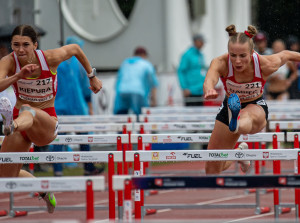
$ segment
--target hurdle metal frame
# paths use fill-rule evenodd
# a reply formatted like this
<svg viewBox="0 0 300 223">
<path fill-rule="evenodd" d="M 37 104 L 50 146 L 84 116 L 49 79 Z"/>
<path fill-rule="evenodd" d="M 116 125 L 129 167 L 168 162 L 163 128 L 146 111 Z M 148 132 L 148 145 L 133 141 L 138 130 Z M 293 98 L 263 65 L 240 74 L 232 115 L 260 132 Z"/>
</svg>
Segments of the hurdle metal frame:
<svg viewBox="0 0 300 223">
<path fill-rule="evenodd" d="M 247 188 L 251 187 L 258 188 L 282 188 L 287 187 L 294 188 L 300 185 L 300 175 L 293 176 L 287 175 L 276 175 L 274 176 L 203 176 L 198 177 L 180 176 L 147 176 L 143 177 L 127 176 L 114 176 L 113 180 L 114 190 L 125 190 L 125 195 L 127 199 L 127 202 L 131 202 L 131 190 L 156 189 L 172 189 L 195 188 L 221 188 L 225 189 L 242 188 Z M 125 209 L 127 219 L 123 219 L 127 222 L 131 222 L 131 203 L 126 211 Z M 274 205 L 275 209 L 274 214 L 274 218 L 278 221 L 280 211 L 275 200 Z M 296 210 L 296 219 L 298 222 L 299 216 L 299 203 L 295 203 Z M 136 214 L 139 208 L 135 207 L 136 220 L 141 220 Z M 297 152 L 297 160 L 300 160 L 300 152 Z M 134 154 L 135 157 L 139 157 L 140 154 Z M 177 208 L 177 205 L 173 205 L 172 208 Z"/>
<path fill-rule="evenodd" d="M 123 163 L 122 143 L 129 143 L 129 138 L 127 134 L 107 134 L 105 135 L 58 135 L 54 141 L 49 144 L 55 145 L 60 144 L 116 144 L 118 151 L 111 151 L 103 152 L 99 151 L 95 152 L 91 151 L 87 152 L 45 152 L 11 153 L 0 153 L 0 163 L 65 163 L 75 162 L 79 163 L 90 162 L 99 162 L 108 163 L 109 169 L 109 174 L 108 179 L 109 185 L 109 199 L 111 200 L 111 204 L 109 206 L 109 219 L 115 219 L 115 192 L 111 189 L 112 177 L 115 173 L 114 162 Z M 120 219 L 123 215 L 123 199 L 119 198 L 118 207 L 118 213 Z M 107 207 L 97 206 L 96 205 L 95 209 L 107 209 Z M 13 212 L 14 211 L 25 210 L 14 207 Z M 69 207 L 64 207 L 62 209 L 58 208 L 56 210 L 65 210 Z M 4 136 L 0 136 L 0 142 L 2 143 Z M 39 207 L 35 208 L 30 208 L 30 210 L 39 209 Z M 11 197 L 11 201 L 13 204 L 13 197 Z M 121 191 L 118 193 L 122 195 Z M 69 208 L 73 210 L 73 207 Z M 83 208 L 81 207 L 75 207 L 78 208 Z"/>
<path fill-rule="evenodd" d="M 62 192 L 71 191 L 86 191 L 86 221 L 94 220 L 94 191 L 105 191 L 105 181 L 104 176 L 82 177 L 51 177 L 29 178 L 0 178 L 0 191 L 6 193 L 10 193 L 10 197 L 15 192 L 29 192 L 36 191 L 53 192 L 58 191 Z M 23 211 L 29 211 L 36 210 L 36 208 L 28 207 L 25 206 L 23 207 L 20 206 L 17 208 L 13 205 L 13 202 L 10 202 L 10 207 L 9 216 L 15 216 L 15 210 L 19 209 Z M 46 207 L 44 208 L 39 207 L 39 210 L 46 210 Z M 63 207 L 58 208 L 63 210 Z"/>
<path fill-rule="evenodd" d="M 210 138 L 211 133 L 203 133 L 199 134 L 131 134 L 131 143 L 135 143 L 138 144 L 138 151 L 140 152 L 144 149 L 143 144 L 146 143 L 199 143 L 208 142 Z M 273 142 L 273 145 L 285 140 L 284 133 L 279 133 L 261 133 L 245 135 L 241 135 L 238 141 L 241 142 Z M 144 162 L 159 161 L 153 155 L 152 159 L 142 160 L 141 161 L 140 167 L 134 168 L 134 175 L 139 176 L 143 175 L 144 171 Z M 255 208 L 255 214 L 263 213 L 260 207 L 259 194 L 260 192 L 256 191 L 256 203 L 252 205 L 246 204 L 245 205 L 246 208 Z M 140 203 L 143 217 L 145 208 L 159 208 L 161 207 L 149 206 L 143 206 L 143 201 L 144 197 L 143 194 L 143 190 L 135 195 Z M 126 162 L 132 162 L 132 155 L 136 152 L 132 151 L 128 151 L 126 157 Z M 174 150 L 170 151 L 164 150 L 163 152 L 169 153 L 169 157 L 174 156 L 171 154 L 177 154 L 177 152 L 182 152 L 179 150 Z M 185 154 L 191 154 L 196 151 L 197 154 L 203 152 L 203 150 L 198 151 L 196 150 L 190 150 Z M 146 151 L 151 154 L 156 154 L 162 151 Z M 241 204 L 235 206 L 233 204 L 232 208 L 237 207 L 241 208 Z M 171 159 L 171 161 L 180 161 L 177 159 Z M 190 161 L 195 161 L 199 159 L 190 159 Z M 253 161 L 249 157 L 246 158 Z M 232 204 L 228 204 L 227 207 L 228 207 Z M 201 159 L 200 160 L 205 161 Z"/>
</svg>

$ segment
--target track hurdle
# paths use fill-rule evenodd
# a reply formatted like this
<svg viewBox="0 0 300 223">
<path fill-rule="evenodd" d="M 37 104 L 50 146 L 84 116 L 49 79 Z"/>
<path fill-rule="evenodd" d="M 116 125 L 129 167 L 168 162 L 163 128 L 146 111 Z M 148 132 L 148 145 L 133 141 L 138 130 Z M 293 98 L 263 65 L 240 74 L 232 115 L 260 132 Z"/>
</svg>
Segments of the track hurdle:
<svg viewBox="0 0 300 223">
<path fill-rule="evenodd" d="M 132 131 L 133 127 L 133 123 L 106 123 L 104 124 L 98 123 L 96 124 L 60 124 L 58 128 L 58 132 L 104 132 L 108 133 L 113 132 L 117 133 L 118 132 L 122 132 L 125 127 L 127 131 Z"/>
<path fill-rule="evenodd" d="M 62 191 L 60 192 L 73 191 L 86 191 L 86 221 L 94 220 L 94 191 L 105 191 L 105 180 L 103 176 L 92 177 L 54 177 L 26 178 L 0 178 L 0 190 L 5 193 L 24 192 L 40 191 L 49 192 Z M 10 202 L 10 216 L 15 216 L 15 207 Z M 20 209 L 25 210 L 33 210 L 29 207 L 19 207 Z M 46 210 L 46 207 L 42 208 L 39 210 Z"/>
<path fill-rule="evenodd" d="M 163 155 L 163 161 L 183 161 L 178 159 L 176 154 L 182 150 L 178 150 L 152 151 L 142 151 L 142 147 L 143 143 L 202 143 L 206 143 L 209 141 L 211 133 L 203 133 L 199 134 L 132 134 L 131 143 L 138 143 L 138 152 L 147 152 L 151 155 L 146 159 L 141 159 L 141 162 L 145 162 L 162 161 L 160 158 L 162 153 L 163 154 L 167 153 L 169 155 Z M 241 135 L 238 141 L 241 142 L 263 142 L 284 141 L 284 133 L 256 133 L 258 134 Z M 185 161 L 204 161 L 201 156 L 202 152 L 206 152 L 203 150 L 198 151 L 196 150 L 188 150 L 184 153 Z M 267 210 L 269 210 L 264 207 L 260 207 L 260 202 L 257 190 L 256 203 L 252 205 L 246 204 L 245 203 L 245 207 L 250 208 L 255 208 L 256 213 L 259 214 Z M 143 199 L 143 191 L 135 193 L 139 195 L 137 197 L 141 196 L 140 200 L 137 201 L 137 206 L 141 205 L 142 212 L 144 210 Z M 126 153 L 131 155 L 126 156 L 126 162 L 133 162 L 133 157 L 134 151 L 130 151 Z M 256 154 L 248 153 L 243 153 L 246 160 L 253 160 Z M 141 176 L 144 170 L 137 168 L 135 164 L 135 176 Z M 145 206 L 148 208 L 157 208 L 152 206 Z M 223 156 L 220 153 L 216 153 L 221 156 Z M 237 205 L 237 207 L 241 207 L 241 205 Z M 236 151 L 232 150 L 233 151 L 236 153 Z M 232 204 L 228 204 L 229 206 Z"/>
<path fill-rule="evenodd" d="M 112 190 L 112 177 L 114 174 L 114 162 L 122 162 L 123 158 L 122 153 L 117 151 L 112 152 L 110 151 L 91 151 L 89 152 L 58 152 L 54 153 L 50 152 L 38 152 L 16 153 L 0 153 L 0 160 L 2 164 L 6 163 L 10 164 L 15 163 L 57 163 L 74 162 L 78 163 L 89 162 L 108 162 L 109 168 L 109 172 L 108 176 L 110 205 L 113 209 L 111 207 L 109 215 L 111 219 L 115 219 L 115 194 Z M 10 204 L 11 210 L 16 211 L 27 211 L 40 210 L 40 207 L 19 207 L 13 206 L 13 199 L 11 199 Z M 61 206 L 56 208 L 56 210 L 65 210 L 82 209 L 85 207 L 79 206 L 74 207 L 66 206 Z M 103 206 L 96 206 L 95 209 L 106 209 L 109 207 Z M 62 179 L 59 176 L 58 179 Z M 6 179 L 11 179 L 10 177 Z M 16 179 L 21 179 L 20 177 Z"/>
<path fill-rule="evenodd" d="M 134 159 L 137 164 L 141 161 L 169 161 L 171 157 L 173 161 L 200 161 L 241 160 L 299 160 L 299 154 L 297 150 L 291 149 L 286 149 L 282 150 L 276 149 L 278 150 L 249 150 L 243 151 L 243 156 L 237 156 L 242 151 L 226 150 L 218 150 L 202 151 L 204 150 L 197 151 L 193 150 L 193 151 L 188 150 L 188 151 L 181 150 L 175 152 L 173 151 L 160 151 L 154 154 L 148 151 L 140 151 L 136 153 L 128 152 L 128 160 Z M 280 205 L 279 200 L 278 194 L 274 193 L 274 208 L 276 212 L 275 218 L 279 218 L 279 213 L 285 213 L 283 206 L 289 206 L 285 204 Z M 231 204 L 224 204 L 224 208 L 252 208 L 255 206 L 257 212 L 257 206 L 249 204 L 241 204 L 237 205 Z M 209 205 L 208 207 L 200 205 L 196 205 L 195 208 L 222 208 L 222 206 Z M 153 208 L 166 208 L 170 206 L 166 205 L 149 205 L 146 207 Z M 295 207 L 296 202 L 294 205 L 288 205 L 291 207 Z M 189 207 L 195 207 L 190 205 L 189 205 Z M 136 206 L 138 211 L 140 209 Z M 215 154 L 219 154 L 218 156 Z"/>
<path fill-rule="evenodd" d="M 294 147 L 300 154 L 299 149 L 299 138 L 300 132 L 287 132 L 286 138 L 287 142 L 294 142 Z M 295 196 L 296 210 L 296 214 L 299 220 L 300 218 L 300 189 L 298 188 L 296 188 L 295 191 Z M 295 174 L 296 174 L 300 175 L 300 161 L 298 158 L 297 165 L 295 165 Z"/>
<path fill-rule="evenodd" d="M 169 114 L 149 114 L 151 115 L 144 114 L 140 115 L 140 122 L 208 122 L 215 121 L 216 115 L 218 113 L 196 114 L 176 114 L 173 113 Z M 285 112 L 279 113 L 281 112 L 270 112 L 269 115 L 269 120 L 299 120 L 300 118 L 300 114 L 291 113 Z"/>
<path fill-rule="evenodd" d="M 136 190 L 149 189 L 176 189 L 197 188 L 201 189 L 206 188 L 232 189 L 239 188 L 239 189 L 246 188 L 294 188 L 300 185 L 300 176 L 280 175 L 275 176 L 202 176 L 198 177 L 182 176 L 153 176 L 135 177 L 129 176 L 120 178 L 119 176 L 114 176 L 114 190 L 121 190 L 126 189 L 125 194 L 130 194 L 132 189 Z M 279 214 L 278 209 L 275 208 L 274 217 L 277 221 Z M 178 205 L 172 205 L 172 209 L 178 207 Z M 123 219 L 127 222 L 131 222 L 131 219 Z M 299 155 L 297 155 L 299 161 Z"/>
<path fill-rule="evenodd" d="M 161 106 L 159 107 L 146 107 L 142 108 L 142 114 L 149 114 L 147 115 L 154 114 L 187 114 L 212 113 L 217 113 L 220 107 L 221 106 L 188 106 L 190 107 L 184 106 Z M 269 112 L 274 113 L 278 113 L 278 112 L 282 113 L 291 112 L 295 113 L 300 111 L 300 107 L 299 104 L 295 103 L 275 104 L 270 101 L 266 102 L 269 108 Z"/>
<path fill-rule="evenodd" d="M 111 188 L 112 176 L 115 172 L 114 171 L 114 162 L 123 162 L 123 157 L 122 152 L 114 152 L 110 151 L 106 152 L 98 152 L 90 151 L 88 152 L 45 152 L 15 153 L 0 153 L 0 162 L 3 163 L 67 163 L 76 162 L 80 163 L 89 162 L 97 162 L 108 163 L 109 169 L 109 198 L 111 198 L 110 205 L 114 207 L 109 209 L 109 219 L 115 219 L 115 194 Z M 107 134 L 105 135 L 58 135 L 54 141 L 49 144 L 116 144 L 118 147 L 122 147 L 122 143 L 129 143 L 128 135 L 118 134 Z M 123 209 L 121 205 L 119 208 L 119 216 L 122 216 Z M 2 142 L 4 137 L 1 135 L 0 140 Z M 108 207 L 97 206 L 99 209 Z M 123 205 L 123 197 L 122 200 L 119 204 Z M 66 209 L 69 207 L 64 207 L 61 209 Z M 16 211 L 20 210 L 15 208 Z"/>
</svg>

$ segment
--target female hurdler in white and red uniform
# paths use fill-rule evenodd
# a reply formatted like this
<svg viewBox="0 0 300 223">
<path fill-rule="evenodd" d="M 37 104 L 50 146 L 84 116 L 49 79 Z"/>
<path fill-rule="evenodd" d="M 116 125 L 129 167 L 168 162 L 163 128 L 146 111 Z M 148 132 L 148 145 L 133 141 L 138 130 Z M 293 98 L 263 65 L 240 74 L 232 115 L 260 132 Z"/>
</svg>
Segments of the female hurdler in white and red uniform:
<svg viewBox="0 0 300 223">
<path fill-rule="evenodd" d="M 257 54 L 254 50 L 254 44 L 252 38 L 258 32 L 254 26 L 248 26 L 248 30 L 244 32 L 236 32 L 235 25 L 229 25 L 226 29 L 229 35 L 228 48 L 228 53 L 220 56 L 212 60 L 209 70 L 208 70 L 204 84 L 204 95 L 205 99 L 214 99 L 218 97 L 218 92 L 214 89 L 220 77 L 222 81 L 226 92 L 226 96 L 217 115 L 215 125 L 208 145 L 208 149 L 233 149 L 241 134 L 254 134 L 259 132 L 266 126 L 268 115 L 268 108 L 266 103 L 262 97 L 265 80 L 273 73 L 288 61 L 300 61 L 300 54 L 296 52 L 286 50 L 279 53 L 267 56 Z M 206 164 L 206 174 L 218 174 L 227 169 L 232 163 L 232 161 L 208 161 Z M 247 172 L 251 166 L 249 161 L 240 161 L 242 172 Z M 246 143 L 241 143 L 238 149 L 247 149 L 248 147 Z"/>
<path fill-rule="evenodd" d="M 71 44 L 55 49 L 43 51 L 37 50 L 37 35 L 35 31 L 31 26 L 25 25 L 20 25 L 15 28 L 12 34 L 11 45 L 13 52 L 0 60 L 0 92 L 13 85 L 17 101 L 13 110 L 10 101 L 6 98 L 0 98 L 0 113 L 3 117 L 4 131 L 5 137 L 1 148 L 1 152 L 28 152 L 32 143 L 39 146 L 47 145 L 54 140 L 57 134 L 57 119 L 54 107 L 57 86 L 56 71 L 59 64 L 75 55 L 85 69 L 90 79 L 90 89 L 95 93 L 99 92 L 102 87 L 102 82 L 97 78 L 87 58 L 81 49 L 77 44 Z M 22 164 L 0 164 L 0 177 L 34 177 L 28 172 L 21 170 Z M 56 203 L 53 193 L 40 193 L 41 197 L 46 201 L 49 213 L 53 213 Z"/>
</svg>

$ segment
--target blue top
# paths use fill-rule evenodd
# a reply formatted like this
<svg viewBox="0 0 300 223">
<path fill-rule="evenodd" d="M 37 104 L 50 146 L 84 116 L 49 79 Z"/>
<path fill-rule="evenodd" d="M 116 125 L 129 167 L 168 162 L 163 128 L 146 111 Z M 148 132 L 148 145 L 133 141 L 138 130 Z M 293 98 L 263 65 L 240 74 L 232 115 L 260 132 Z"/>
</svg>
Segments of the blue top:
<svg viewBox="0 0 300 223">
<path fill-rule="evenodd" d="M 55 110 L 58 115 L 88 115 L 89 113 L 88 106 L 87 102 L 91 102 L 91 91 L 89 88 L 89 80 L 83 67 L 77 59 L 77 58 L 73 56 L 70 59 L 63 62 L 58 66 L 57 73 L 57 78 L 58 84 L 57 89 L 57 93 L 55 101 Z"/>
<path fill-rule="evenodd" d="M 149 61 L 137 56 L 128 58 L 123 61 L 118 72 L 116 84 L 116 94 L 132 93 L 141 95 L 145 100 L 149 106 L 148 97 L 151 89 L 157 87 L 159 83 L 156 74 L 154 67 Z"/>
<path fill-rule="evenodd" d="M 179 67 L 177 72 L 181 88 L 184 90 L 189 89 L 192 95 L 203 95 L 203 85 L 206 73 L 206 70 L 204 57 L 203 53 L 198 50 L 195 46 L 192 46 L 182 55 Z"/>
</svg>

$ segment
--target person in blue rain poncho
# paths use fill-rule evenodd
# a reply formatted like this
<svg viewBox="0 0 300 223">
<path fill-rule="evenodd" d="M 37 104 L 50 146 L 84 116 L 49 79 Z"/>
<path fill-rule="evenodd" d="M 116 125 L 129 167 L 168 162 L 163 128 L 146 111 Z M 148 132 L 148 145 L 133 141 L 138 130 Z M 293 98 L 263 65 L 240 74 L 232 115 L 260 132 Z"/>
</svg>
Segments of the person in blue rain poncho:
<svg viewBox="0 0 300 223">
<path fill-rule="evenodd" d="M 130 110 L 137 115 L 141 114 L 141 107 L 157 106 L 156 95 L 156 91 L 159 84 L 156 74 L 154 66 L 147 60 L 148 56 L 147 50 L 143 47 L 137 47 L 134 51 L 134 56 L 124 60 L 119 69 L 116 82 L 116 93 L 114 110 L 114 114 L 128 114 Z"/>
<path fill-rule="evenodd" d="M 89 80 L 84 69 L 77 59 L 77 58 L 73 56 L 70 59 L 63 62 L 59 65 L 57 70 L 58 86 L 57 93 L 55 101 L 55 107 L 57 115 L 92 115 L 93 113 L 92 105 L 91 100 L 91 92 L 89 88 Z M 84 163 L 84 175 L 95 175 L 101 173 L 103 170 L 103 168 L 96 168 L 93 163 Z M 78 44 L 82 48 L 84 44 L 84 41 L 76 36 L 69 36 L 66 40 L 66 44 Z M 55 176 L 63 176 L 63 164 L 58 163 L 53 165 L 54 171 Z M 80 151 L 90 151 L 90 146 L 80 144 Z M 54 145 L 53 148 L 54 151 L 63 151 L 64 147 L 63 145 Z M 76 133 L 79 134 L 88 134 L 86 133 Z"/>
<path fill-rule="evenodd" d="M 203 85 L 205 77 L 206 71 L 205 61 L 204 56 L 201 50 L 204 44 L 204 40 L 202 35 L 198 34 L 193 36 L 193 45 L 186 50 L 181 57 L 180 63 L 177 71 L 179 82 L 183 92 L 184 101 L 186 106 L 199 106 L 203 105 L 203 99 L 200 98 L 203 96 Z"/>
</svg>

